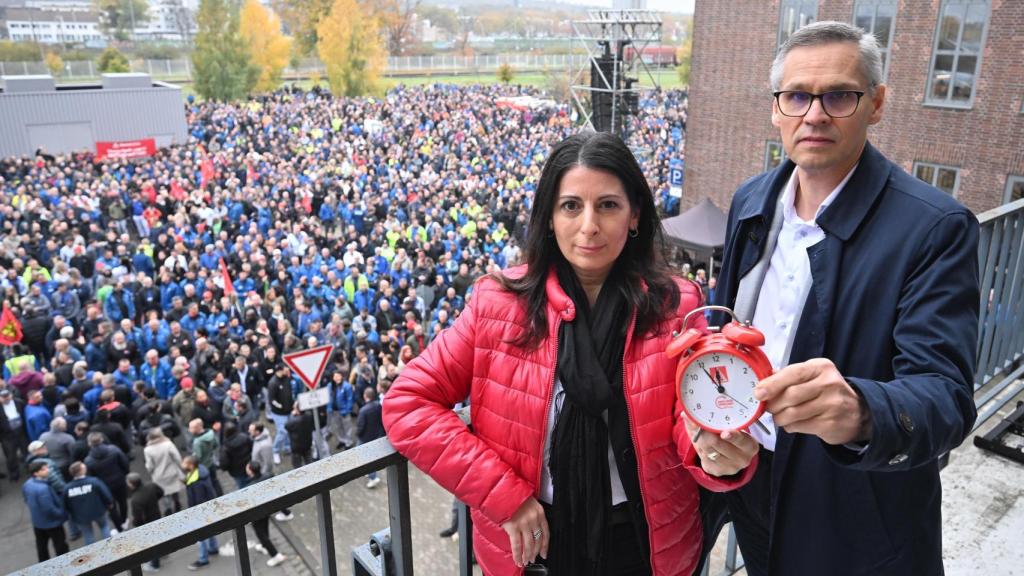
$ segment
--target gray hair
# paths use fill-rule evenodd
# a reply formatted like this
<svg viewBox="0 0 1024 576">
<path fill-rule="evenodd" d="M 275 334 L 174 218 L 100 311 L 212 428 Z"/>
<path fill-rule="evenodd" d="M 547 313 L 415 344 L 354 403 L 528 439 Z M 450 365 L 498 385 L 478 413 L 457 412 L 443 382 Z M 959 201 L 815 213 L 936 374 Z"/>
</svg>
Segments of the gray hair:
<svg viewBox="0 0 1024 576">
<path fill-rule="evenodd" d="M 62 417 L 56 417 L 51 421 L 50 426 L 50 432 L 66 432 L 66 420 Z"/>
<path fill-rule="evenodd" d="M 818 46 L 828 44 L 845 42 L 856 43 L 859 49 L 861 73 L 867 81 L 871 90 L 883 83 L 883 67 L 881 50 L 875 35 L 847 23 L 835 21 L 820 21 L 801 28 L 792 34 L 779 50 L 771 66 L 770 81 L 773 92 L 780 90 L 783 74 L 783 63 L 789 52 L 796 48 Z"/>
</svg>

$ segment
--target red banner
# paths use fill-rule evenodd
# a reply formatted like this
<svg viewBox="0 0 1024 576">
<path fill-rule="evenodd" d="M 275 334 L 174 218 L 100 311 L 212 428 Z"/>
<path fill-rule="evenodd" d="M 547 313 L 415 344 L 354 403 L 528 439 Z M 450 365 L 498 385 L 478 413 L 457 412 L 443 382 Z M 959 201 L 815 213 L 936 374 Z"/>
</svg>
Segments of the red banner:
<svg viewBox="0 0 1024 576">
<path fill-rule="evenodd" d="M 97 148 L 96 160 L 113 159 L 127 159 L 151 156 L 155 154 L 156 150 L 155 140 L 153 138 L 140 140 L 115 142 L 96 142 L 96 150 Z"/>
<path fill-rule="evenodd" d="M 22 329 L 20 323 L 9 308 L 5 302 L 0 317 L 0 344 L 9 346 L 21 341 L 22 337 Z"/>
</svg>

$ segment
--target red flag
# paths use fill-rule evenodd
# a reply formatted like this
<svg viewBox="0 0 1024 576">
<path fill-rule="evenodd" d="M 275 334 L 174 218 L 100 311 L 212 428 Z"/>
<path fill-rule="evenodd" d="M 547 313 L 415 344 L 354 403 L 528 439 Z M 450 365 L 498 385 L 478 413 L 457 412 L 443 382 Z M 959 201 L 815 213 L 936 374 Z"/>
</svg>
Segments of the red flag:
<svg viewBox="0 0 1024 576">
<path fill-rule="evenodd" d="M 222 275 L 225 295 L 231 295 L 236 293 L 226 264 L 222 257 L 219 262 Z"/>
<path fill-rule="evenodd" d="M 200 187 L 203 188 L 214 178 L 215 172 L 213 161 L 208 157 L 201 163 L 201 170 Z"/>
<path fill-rule="evenodd" d="M 21 341 L 23 335 L 21 325 L 13 313 L 5 303 L 3 307 L 2 315 L 0 315 L 0 344 L 9 346 Z"/>
</svg>

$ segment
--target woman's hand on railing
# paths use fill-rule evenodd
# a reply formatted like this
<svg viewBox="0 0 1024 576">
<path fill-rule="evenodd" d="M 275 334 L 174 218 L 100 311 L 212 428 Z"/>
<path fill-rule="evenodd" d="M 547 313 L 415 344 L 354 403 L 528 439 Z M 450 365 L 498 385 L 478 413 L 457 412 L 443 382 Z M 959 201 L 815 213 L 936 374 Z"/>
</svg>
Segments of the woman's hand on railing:
<svg viewBox="0 0 1024 576">
<path fill-rule="evenodd" d="M 522 567 L 530 562 L 534 562 L 538 555 L 546 559 L 547 557 L 550 534 L 543 507 L 534 497 L 529 497 L 519 508 L 508 521 L 500 525 L 509 535 L 513 560 L 517 567 Z"/>
</svg>

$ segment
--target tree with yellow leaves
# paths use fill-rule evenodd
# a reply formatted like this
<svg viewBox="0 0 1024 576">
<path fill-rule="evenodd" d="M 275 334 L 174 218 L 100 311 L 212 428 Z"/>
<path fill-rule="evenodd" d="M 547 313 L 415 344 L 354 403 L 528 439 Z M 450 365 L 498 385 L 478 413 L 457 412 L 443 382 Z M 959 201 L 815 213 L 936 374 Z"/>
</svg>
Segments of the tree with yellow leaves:
<svg viewBox="0 0 1024 576">
<path fill-rule="evenodd" d="M 267 92 L 275 90 L 281 83 L 281 73 L 289 62 L 292 40 L 282 34 L 280 19 L 257 0 L 248 0 L 240 13 L 240 33 L 251 53 L 251 61 L 259 70 L 259 75 L 254 88 L 256 92 Z"/>
<path fill-rule="evenodd" d="M 377 19 L 368 15 L 368 11 L 356 0 L 334 0 L 329 15 L 321 20 L 317 27 L 317 49 L 321 60 L 325 65 L 329 83 L 332 91 L 336 96 L 359 96 L 374 92 L 385 63 L 385 52 Z"/>
</svg>

